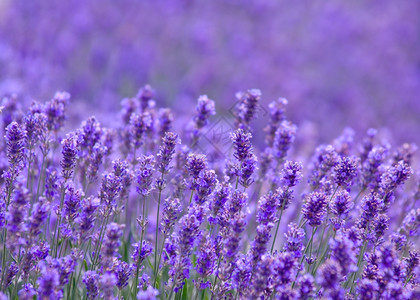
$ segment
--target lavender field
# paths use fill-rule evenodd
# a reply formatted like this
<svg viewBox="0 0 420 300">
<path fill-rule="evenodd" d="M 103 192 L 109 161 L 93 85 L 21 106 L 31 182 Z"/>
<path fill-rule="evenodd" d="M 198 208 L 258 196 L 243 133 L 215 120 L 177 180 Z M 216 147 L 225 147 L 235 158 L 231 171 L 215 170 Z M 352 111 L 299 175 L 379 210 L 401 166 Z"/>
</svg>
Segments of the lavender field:
<svg viewBox="0 0 420 300">
<path fill-rule="evenodd" d="M 420 160 L 416 143 L 420 144 L 420 1 L 276 1 L 272 0 L 228 1 L 69 0 L 64 2 L 0 0 L 0 130 L 3 137 L 0 141 L 0 299 L 265 299 L 420 299 Z"/>
</svg>

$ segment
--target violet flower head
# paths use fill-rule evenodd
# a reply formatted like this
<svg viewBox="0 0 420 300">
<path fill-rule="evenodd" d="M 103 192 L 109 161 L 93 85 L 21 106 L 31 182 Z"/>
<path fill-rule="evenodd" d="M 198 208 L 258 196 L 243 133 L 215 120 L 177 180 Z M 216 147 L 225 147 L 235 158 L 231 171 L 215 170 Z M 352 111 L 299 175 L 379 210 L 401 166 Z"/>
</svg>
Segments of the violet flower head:
<svg viewBox="0 0 420 300">
<path fill-rule="evenodd" d="M 260 261 L 259 261 L 253 276 L 252 289 L 251 294 L 252 292 L 252 298 L 257 299 L 264 299 L 264 293 L 268 290 L 270 281 L 269 280 L 273 273 L 274 269 L 274 263 L 273 259 L 268 253 L 262 256 Z"/>
<path fill-rule="evenodd" d="M 38 296 L 42 298 L 43 299 L 55 299 L 58 291 L 60 282 L 59 281 L 59 275 L 58 271 L 54 268 L 44 268 L 43 271 L 37 282 L 38 284 L 38 288 L 37 292 Z"/>
<path fill-rule="evenodd" d="M 215 115 L 216 114 L 215 107 L 215 102 L 207 97 L 207 95 L 203 95 L 198 98 L 197 103 L 196 110 L 196 114 L 194 118 L 194 122 L 197 129 L 200 129 L 208 124 L 208 120 L 211 115 Z"/>
<path fill-rule="evenodd" d="M 244 160 L 241 164 L 238 175 L 239 177 L 239 182 L 243 187 L 247 188 L 255 181 L 252 177 L 257 168 L 257 156 L 252 153 L 249 157 Z"/>
<path fill-rule="evenodd" d="M 382 207 L 382 203 L 377 194 L 373 193 L 369 193 L 371 194 L 365 196 L 362 201 L 362 207 L 361 205 L 362 211 L 361 216 L 358 224 L 360 228 L 366 228 L 369 223 L 373 221 L 374 218 L 381 209 Z"/>
<path fill-rule="evenodd" d="M 102 181 L 101 186 L 99 193 L 99 197 L 101 201 L 104 205 L 107 213 L 109 213 L 115 209 L 116 205 L 116 199 L 122 189 L 122 181 L 120 176 L 116 176 L 114 172 L 104 174 Z"/>
<path fill-rule="evenodd" d="M 82 122 L 81 126 L 77 132 L 79 138 L 80 144 L 80 148 L 84 151 L 83 155 L 86 155 L 91 152 L 95 144 L 99 143 L 103 134 L 101 126 L 93 115 Z"/>
<path fill-rule="evenodd" d="M 87 171 L 87 176 L 90 183 L 91 183 L 97 179 L 97 175 L 99 168 L 103 162 L 104 158 L 108 152 L 108 148 L 100 143 L 96 143 L 93 147 L 91 153 L 88 157 L 89 165 Z"/>
<path fill-rule="evenodd" d="M 373 280 L 367 278 L 363 278 L 356 286 L 356 290 L 360 298 L 360 300 L 366 300 L 377 299 L 378 295 L 379 286 L 377 282 Z"/>
<path fill-rule="evenodd" d="M 312 275 L 308 274 L 304 274 L 298 278 L 298 284 L 299 288 L 298 295 L 299 299 L 305 300 L 309 299 L 313 297 L 316 289 L 314 279 Z"/>
<path fill-rule="evenodd" d="M 24 149 L 25 145 L 26 133 L 24 129 L 16 122 L 11 122 L 6 128 L 6 133 L 5 137 L 7 148 L 7 157 L 10 165 L 17 167 L 23 162 L 24 158 Z"/>
<path fill-rule="evenodd" d="M 131 114 L 130 120 L 129 123 L 129 130 L 131 138 L 132 144 L 133 144 L 135 148 L 141 147 L 144 141 L 143 134 L 151 127 L 152 123 L 152 118 L 150 114 L 151 113 L 145 112 L 140 114 L 135 113 Z"/>
<path fill-rule="evenodd" d="M 403 161 L 399 161 L 395 166 L 389 168 L 381 177 L 380 187 L 383 193 L 385 194 L 389 193 L 398 187 L 398 186 L 403 185 L 406 180 L 413 174 L 413 170 L 408 164 Z"/>
<path fill-rule="evenodd" d="M 45 136 L 47 118 L 45 114 L 41 113 L 34 113 L 30 112 L 24 119 L 24 123 L 26 134 L 26 144 L 30 150 L 34 147 L 43 136 Z"/>
<path fill-rule="evenodd" d="M 174 120 L 174 116 L 171 109 L 167 108 L 161 108 L 158 113 L 158 117 L 157 122 L 158 120 L 158 132 L 161 137 L 163 137 L 165 133 L 170 131 Z"/>
<path fill-rule="evenodd" d="M 170 197 L 165 200 L 163 204 L 163 208 L 161 226 L 161 230 L 164 235 L 169 235 L 169 234 L 175 223 L 177 219 L 179 214 L 182 210 L 181 204 L 179 199 Z"/>
<path fill-rule="evenodd" d="M 335 195 L 333 199 L 329 204 L 329 207 L 331 211 L 331 213 L 340 219 L 344 219 L 347 216 L 354 205 L 353 201 L 349 193 L 345 190 L 339 190 Z"/>
<path fill-rule="evenodd" d="M 405 163 L 409 165 L 410 165 L 413 157 L 415 153 L 418 149 L 417 145 L 413 143 L 404 143 L 404 144 L 399 147 L 398 147 L 393 156 L 394 163 L 397 164 L 401 159 Z"/>
<path fill-rule="evenodd" d="M 246 92 L 238 92 L 236 95 L 239 101 L 238 105 L 236 107 L 236 115 L 237 121 L 236 119 L 237 126 L 248 132 L 251 130 L 250 123 L 255 117 L 257 111 L 261 96 L 261 91 L 257 89 L 251 89 Z"/>
<path fill-rule="evenodd" d="M 51 202 L 53 202 L 58 195 L 59 193 L 59 179 L 58 170 L 53 167 L 50 167 L 46 169 L 45 188 L 44 194 L 47 200 Z"/>
<path fill-rule="evenodd" d="M 279 98 L 274 101 L 271 102 L 268 107 L 269 109 L 270 118 L 269 125 L 265 128 L 265 132 L 267 133 L 265 141 L 268 146 L 268 147 L 272 147 L 274 142 L 275 136 L 275 134 L 277 130 L 279 125 L 285 118 L 284 114 L 285 114 L 286 107 L 288 103 L 287 99 L 283 98 Z"/>
<path fill-rule="evenodd" d="M 355 250 L 356 250 L 353 242 L 343 233 L 339 232 L 334 239 L 330 239 L 329 243 L 331 251 L 331 256 L 340 266 L 341 274 L 344 276 L 351 272 L 357 271 L 357 266 L 356 259 L 357 255 Z"/>
<path fill-rule="evenodd" d="M 77 190 L 76 190 L 73 184 L 74 183 L 68 183 L 66 187 L 64 199 L 64 204 L 63 208 L 64 208 L 63 214 L 66 219 L 68 223 L 72 223 L 77 217 L 79 214 L 80 204 L 82 199 L 84 195 L 81 189 Z"/>
<path fill-rule="evenodd" d="M 142 290 L 138 292 L 137 296 L 137 300 L 155 300 L 159 299 L 156 297 L 159 295 L 159 291 L 151 286 L 149 285 L 146 290 Z"/>
<path fill-rule="evenodd" d="M 334 173 L 333 175 L 334 181 L 337 185 L 346 187 L 352 185 L 352 180 L 356 177 L 357 173 L 358 163 L 355 157 L 340 157 L 337 163 L 334 168 Z"/>
<path fill-rule="evenodd" d="M 279 207 L 279 198 L 277 193 L 270 191 L 266 194 L 266 195 L 262 196 L 258 202 L 258 208 L 256 216 L 256 220 L 258 224 L 263 224 L 265 225 L 269 223 L 273 223 L 277 221 L 276 214 Z"/>
<path fill-rule="evenodd" d="M 67 134 L 66 138 L 62 140 L 62 155 L 63 157 L 60 163 L 62 168 L 62 175 L 65 180 L 69 180 L 73 175 L 76 164 L 77 157 L 79 150 L 79 142 L 76 135 L 73 133 Z"/>
<path fill-rule="evenodd" d="M 170 132 L 166 132 L 163 138 L 162 139 L 162 144 L 157 155 L 157 160 L 158 170 L 163 174 L 168 174 L 171 168 L 170 163 L 172 159 L 175 152 L 175 147 L 176 145 L 181 143 L 179 138 L 177 134 Z"/>
<path fill-rule="evenodd" d="M 142 155 L 138 160 L 138 166 L 136 170 L 135 169 L 137 185 L 136 189 L 139 194 L 145 197 L 150 193 L 153 187 L 153 175 L 155 163 L 155 159 L 153 155 L 147 156 Z"/>
<path fill-rule="evenodd" d="M 325 193 L 319 192 L 313 192 L 305 198 L 305 202 L 303 206 L 302 211 L 303 216 L 308 222 L 310 226 L 320 226 L 323 221 L 326 215 L 327 211 L 327 199 Z"/>
<path fill-rule="evenodd" d="M 189 175 L 191 178 L 189 185 L 190 185 L 190 189 L 194 189 L 196 185 L 196 180 L 201 172 L 202 171 L 206 169 L 207 165 L 207 159 L 205 155 L 203 154 L 199 154 L 191 153 L 187 156 L 186 160 L 185 167 L 188 171 Z"/>
<path fill-rule="evenodd" d="M 239 162 L 243 162 L 244 161 L 251 156 L 253 152 L 253 148 L 251 143 L 251 139 L 252 137 L 251 133 L 246 133 L 241 129 L 237 129 L 235 132 L 231 133 L 230 137 L 233 143 L 234 148 L 235 152 L 234 151 L 234 156 Z"/>
<path fill-rule="evenodd" d="M 112 268 L 117 278 L 117 286 L 119 290 L 121 290 L 128 285 L 128 282 L 132 273 L 134 268 L 133 265 L 131 265 L 125 262 L 120 260 L 116 260 Z"/>
<path fill-rule="evenodd" d="M 281 252 L 274 255 L 273 276 L 273 284 L 275 289 L 277 289 L 283 285 L 289 285 L 295 279 L 296 273 L 297 262 L 295 257 L 293 253 L 287 252 Z"/>
<path fill-rule="evenodd" d="M 339 157 L 336 151 L 333 146 L 329 145 L 322 145 L 316 148 L 315 153 L 312 159 L 312 173 L 310 177 L 309 182 L 314 188 L 319 186 L 322 179 L 326 177 L 329 172 L 337 163 Z"/>
<path fill-rule="evenodd" d="M 62 128 L 64 124 L 66 118 L 65 111 L 70 99 L 70 94 L 66 92 L 56 92 L 52 100 L 48 101 L 45 105 L 45 113 L 48 119 L 47 126 L 50 131 L 54 131 L 56 132 Z"/>
<path fill-rule="evenodd" d="M 145 240 L 143 240 L 141 245 L 140 242 L 133 244 L 134 248 L 132 256 L 131 256 L 135 262 L 137 262 L 140 264 L 149 256 L 152 254 L 153 250 L 151 243 Z"/>
<path fill-rule="evenodd" d="M 251 243 L 250 254 L 251 258 L 251 262 L 253 266 L 257 265 L 261 258 L 267 251 L 267 245 L 270 240 L 271 236 L 271 231 L 274 225 L 274 223 L 269 223 L 265 224 L 261 224 L 257 226 L 256 230 L 256 234 L 253 241 Z"/>
<path fill-rule="evenodd" d="M 349 127 L 346 127 L 340 136 L 334 140 L 333 145 L 336 150 L 338 154 L 342 156 L 349 155 L 353 146 L 354 142 L 354 137 L 355 133 L 353 129 Z"/>
<path fill-rule="evenodd" d="M 296 223 L 290 223 L 288 226 L 288 231 L 284 234 L 285 238 L 285 241 L 284 250 L 293 254 L 298 259 L 302 257 L 304 247 L 303 245 L 303 241 L 305 237 L 305 233 L 303 229 L 298 227 Z"/>
<path fill-rule="evenodd" d="M 283 168 L 281 176 L 281 183 L 286 186 L 290 188 L 296 186 L 302 178 L 303 176 L 302 172 L 303 166 L 301 162 L 286 161 Z"/>
<path fill-rule="evenodd" d="M 381 239 L 385 234 L 389 227 L 389 223 L 390 219 L 386 214 L 379 214 L 375 216 L 372 223 L 373 223 L 373 229 L 376 239 L 377 240 Z"/>
<path fill-rule="evenodd" d="M 294 141 L 297 130 L 297 126 L 289 121 L 282 121 L 279 126 L 275 133 L 275 136 L 273 144 L 273 154 L 276 159 L 280 162 L 284 160 L 287 155 L 289 149 L 290 149 L 291 145 Z"/>
<path fill-rule="evenodd" d="M 34 238 L 40 234 L 42 225 L 46 219 L 48 214 L 50 210 L 50 205 L 48 201 L 43 197 L 39 197 L 41 198 L 33 205 L 32 213 L 29 219 L 28 230 L 28 235 L 30 238 Z"/>
<path fill-rule="evenodd" d="M 201 279 L 197 288 L 204 289 L 211 283 L 203 281 L 212 274 L 216 266 L 217 257 L 212 238 L 208 235 L 204 235 L 201 239 L 198 249 L 197 258 L 197 263 L 195 268 Z"/>
<path fill-rule="evenodd" d="M 364 187 L 376 188 L 380 181 L 380 176 L 381 174 L 379 168 L 385 160 L 388 151 L 385 147 L 379 146 L 375 146 L 368 154 L 366 160 L 363 162 L 361 174 L 362 176 L 361 180 Z"/>
<path fill-rule="evenodd" d="M 113 222 L 109 224 L 108 224 L 106 228 L 104 241 L 103 242 L 102 249 L 101 253 L 105 260 L 110 260 L 114 258 L 118 251 L 118 249 L 120 245 L 120 239 L 123 233 L 123 229 L 125 226 Z"/>
<path fill-rule="evenodd" d="M 326 297 L 327 295 L 331 299 L 344 299 L 344 291 L 340 285 L 342 277 L 342 271 L 340 265 L 336 261 L 329 259 L 320 267 L 319 271 L 318 284 L 324 289 Z"/>
<path fill-rule="evenodd" d="M 407 237 L 416 236 L 419 230 L 420 226 L 420 208 L 416 209 L 412 208 L 408 213 L 404 219 L 401 228 L 401 230 Z"/>
<path fill-rule="evenodd" d="M 24 284 L 22 288 L 18 293 L 18 296 L 20 300 L 31 300 L 35 297 L 37 293 L 32 284 L 28 283 L 29 284 Z"/>
<path fill-rule="evenodd" d="M 116 275 L 113 273 L 107 272 L 102 275 L 101 275 L 99 280 L 100 290 L 102 291 L 101 298 L 101 299 L 108 300 L 114 300 L 114 288 L 117 284 L 118 281 Z"/>
<path fill-rule="evenodd" d="M 155 92 L 153 88 L 148 84 L 147 83 L 144 87 L 140 88 L 136 96 L 140 103 L 140 108 L 142 112 L 152 107 L 152 100 L 155 96 Z"/>
<path fill-rule="evenodd" d="M 203 205 L 206 201 L 208 196 L 212 193 L 214 188 L 217 183 L 217 178 L 216 174 L 214 170 L 204 170 L 204 171 L 200 173 L 199 178 L 197 178 L 196 193 L 195 201 L 201 205 Z"/>
<path fill-rule="evenodd" d="M 8 232 L 13 235 L 13 247 L 17 246 L 17 243 L 22 243 L 21 237 L 26 230 L 26 226 L 24 222 L 27 216 L 27 210 L 30 199 L 30 195 L 28 190 L 19 182 L 16 187 L 7 213 L 7 218 L 8 222 L 7 226 Z M 12 242 L 9 239 L 8 242 Z"/>
<path fill-rule="evenodd" d="M 99 286 L 98 288 L 99 282 L 99 274 L 95 271 L 86 271 L 83 276 L 82 280 L 86 287 L 87 293 L 87 299 L 92 300 L 96 298 L 99 294 Z"/>
<path fill-rule="evenodd" d="M 91 197 L 85 198 L 81 201 L 81 212 L 77 220 L 76 221 L 79 225 L 79 232 L 82 239 L 86 237 L 87 237 L 89 231 L 94 227 L 94 223 L 96 218 L 96 212 L 99 206 L 100 206 L 100 199 L 92 196 Z"/>
</svg>

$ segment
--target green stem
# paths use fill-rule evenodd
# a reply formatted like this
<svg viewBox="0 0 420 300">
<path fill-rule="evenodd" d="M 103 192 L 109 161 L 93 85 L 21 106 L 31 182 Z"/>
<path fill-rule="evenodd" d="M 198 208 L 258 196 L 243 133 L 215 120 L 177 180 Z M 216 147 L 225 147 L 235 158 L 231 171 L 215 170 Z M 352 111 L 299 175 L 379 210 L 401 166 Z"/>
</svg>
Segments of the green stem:
<svg viewBox="0 0 420 300">
<path fill-rule="evenodd" d="M 278 232 L 280 224 L 282 218 L 283 210 L 284 212 L 285 201 L 283 201 L 280 213 L 279 220 L 277 221 L 277 225 L 273 241 L 270 253 L 271 253 L 272 255 L 273 251 L 275 245 L 276 239 Z"/>
<path fill-rule="evenodd" d="M 156 274 L 158 268 L 157 263 L 158 244 L 159 225 L 159 221 L 160 207 L 161 200 L 162 188 L 159 188 L 158 200 L 158 204 L 156 218 L 156 225 L 155 242 L 155 246 L 154 265 L 154 274 Z M 161 177 L 161 181 L 163 181 L 163 177 L 164 175 L 162 171 Z"/>
</svg>

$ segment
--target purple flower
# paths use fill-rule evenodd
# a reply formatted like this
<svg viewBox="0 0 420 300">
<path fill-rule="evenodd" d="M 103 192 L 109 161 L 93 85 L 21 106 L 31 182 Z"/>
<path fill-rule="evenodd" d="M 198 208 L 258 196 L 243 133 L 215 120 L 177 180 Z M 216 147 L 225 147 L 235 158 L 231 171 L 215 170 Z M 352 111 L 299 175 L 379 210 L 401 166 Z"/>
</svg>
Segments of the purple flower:
<svg viewBox="0 0 420 300">
<path fill-rule="evenodd" d="M 32 300 L 37 293 L 33 286 L 29 283 L 30 284 L 25 284 L 22 288 L 18 293 L 18 295 L 19 299 L 24 300 Z"/>
<path fill-rule="evenodd" d="M 211 115 L 215 115 L 216 114 L 215 107 L 215 102 L 207 97 L 207 95 L 203 95 L 198 98 L 197 103 L 196 110 L 196 114 L 194 118 L 194 124 L 197 129 L 200 129 L 208 124 L 208 120 Z"/>
<path fill-rule="evenodd" d="M 275 192 L 269 191 L 267 194 L 260 198 L 258 202 L 258 208 L 256 218 L 257 223 L 260 224 L 264 224 L 273 223 L 277 221 L 276 217 L 276 213 L 278 209 L 280 204 L 279 201 L 279 194 Z"/>
<path fill-rule="evenodd" d="M 371 222 L 379 211 L 380 211 L 382 204 L 377 194 L 373 193 L 370 194 L 365 196 L 362 201 L 362 211 L 359 222 L 359 227 L 365 229 L 370 222 Z"/>
<path fill-rule="evenodd" d="M 322 179 L 326 177 L 329 172 L 337 163 L 339 157 L 333 146 L 329 145 L 322 145 L 317 147 L 315 151 L 314 157 L 312 159 L 312 170 L 311 175 L 309 181 L 310 185 L 314 188 L 318 187 Z"/>
<path fill-rule="evenodd" d="M 149 256 L 152 254 L 153 250 L 151 243 L 145 240 L 143 240 L 140 248 L 140 243 L 133 244 L 134 248 L 134 249 L 133 253 L 131 257 L 132 257 L 134 261 L 139 263 L 139 265 Z"/>
<path fill-rule="evenodd" d="M 156 300 L 158 295 L 159 295 L 159 291 L 155 289 L 151 286 L 148 286 L 146 290 L 144 291 L 139 291 L 137 295 L 137 300 Z"/>
<path fill-rule="evenodd" d="M 251 156 L 253 152 L 253 148 L 250 141 L 252 137 L 251 133 L 245 133 L 242 129 L 238 129 L 230 135 L 231 139 L 232 140 L 235 152 L 234 151 L 234 156 L 239 162 L 243 162 L 244 161 Z"/>
<path fill-rule="evenodd" d="M 50 211 L 50 206 L 49 202 L 47 202 L 45 198 L 41 197 L 40 198 L 33 206 L 32 212 L 30 218 L 29 217 L 28 232 L 28 236 L 33 239 L 41 233 L 41 227 L 45 220 L 46 220 L 47 216 Z"/>
<path fill-rule="evenodd" d="M 111 173 L 104 174 L 102 181 L 101 186 L 99 193 L 99 197 L 106 210 L 105 213 L 109 214 L 112 211 L 116 208 L 116 199 L 122 189 L 122 182 L 121 177 L 115 175 L 112 171 Z"/>
<path fill-rule="evenodd" d="M 115 300 L 114 295 L 114 288 L 117 284 L 118 280 L 115 274 L 107 272 L 100 276 L 99 282 L 100 284 L 100 288 L 102 292 L 101 298 L 107 300 Z"/>
<path fill-rule="evenodd" d="M 57 295 L 59 288 L 59 275 L 58 271 L 54 268 L 51 268 L 44 266 L 42 270 L 41 275 L 37 281 L 38 285 L 38 296 L 42 298 L 43 299 L 53 299 L 58 298 Z"/>
<path fill-rule="evenodd" d="M 201 172 L 199 176 L 196 180 L 196 195 L 195 200 L 198 204 L 203 205 L 207 199 L 207 198 L 213 191 L 214 186 L 217 184 L 217 180 L 215 171 L 213 170 L 205 170 Z"/>
<path fill-rule="evenodd" d="M 191 177 L 190 182 L 186 183 L 188 184 L 190 189 L 195 189 L 197 185 L 197 180 L 201 172 L 206 169 L 207 165 L 207 160 L 205 155 L 201 154 L 190 153 L 187 157 L 186 160 L 185 167 L 188 171 L 188 175 Z"/>
<path fill-rule="evenodd" d="M 267 298 L 270 296 L 268 294 L 264 298 L 264 293 L 266 293 L 268 288 L 269 288 L 270 278 L 272 276 L 275 263 L 270 255 L 268 254 L 262 256 L 260 261 L 259 261 L 255 271 L 253 275 L 252 290 L 251 292 L 254 299 Z"/>
<path fill-rule="evenodd" d="M 93 271 L 86 271 L 83 276 L 82 280 L 86 287 L 87 293 L 87 299 L 91 300 L 96 298 L 99 294 L 99 290 L 98 286 L 99 282 L 99 275 L 97 272 Z"/>
<path fill-rule="evenodd" d="M 381 177 L 380 187 L 384 194 L 389 193 L 401 185 L 413 174 L 413 170 L 408 164 L 403 161 L 399 161 L 396 165 L 388 169 Z"/>
<path fill-rule="evenodd" d="M 261 95 L 261 91 L 257 89 L 252 89 L 245 92 L 238 92 L 236 96 L 238 97 L 239 102 L 236 107 L 236 120 L 237 126 L 247 131 L 251 131 L 250 123 L 255 117 L 258 107 Z"/>
<path fill-rule="evenodd" d="M 334 181 L 337 185 L 346 187 L 352 185 L 352 180 L 356 177 L 357 173 L 358 162 L 357 162 L 356 158 L 352 157 L 341 157 L 338 161 L 334 168 L 334 173 L 333 175 Z"/>
<path fill-rule="evenodd" d="M 64 205 L 63 207 L 64 209 L 63 213 L 68 223 L 71 223 L 78 217 L 79 213 L 80 206 L 81 200 L 84 196 L 83 192 L 79 189 L 80 190 L 76 190 L 73 183 L 69 182 L 65 188 Z"/>
<path fill-rule="evenodd" d="M 291 222 L 288 226 L 288 231 L 284 234 L 286 241 L 285 240 L 284 250 L 293 254 L 298 259 L 302 257 L 302 253 L 304 248 L 303 245 L 303 241 L 305 237 L 305 233 L 303 229 L 302 228 L 298 228 L 297 224 Z"/>
<path fill-rule="evenodd" d="M 288 121 L 282 121 L 279 126 L 275 133 L 275 136 L 273 144 L 273 154 L 277 161 L 281 163 L 285 158 L 290 148 L 292 143 L 294 142 L 297 129 L 296 125 Z"/>
<path fill-rule="evenodd" d="M 356 256 L 357 258 L 356 248 L 352 240 L 348 238 L 345 234 L 339 232 L 334 239 L 330 239 L 329 244 L 331 251 L 331 256 L 334 260 L 338 262 L 340 266 L 341 274 L 344 276 L 351 272 L 357 271 Z"/>
<path fill-rule="evenodd" d="M 261 258 L 267 251 L 267 245 L 270 240 L 271 236 L 271 230 L 275 224 L 271 223 L 266 223 L 268 224 L 261 224 L 257 226 L 256 231 L 256 235 L 254 239 L 251 243 L 250 254 L 251 258 L 251 262 L 253 266 L 256 266 L 258 262 L 259 262 Z"/>
<path fill-rule="evenodd" d="M 298 162 L 289 161 L 285 161 L 284 167 L 281 174 L 281 183 L 286 186 L 290 188 L 296 186 L 302 178 L 303 177 L 302 172 L 301 172 L 303 168 L 302 163 Z"/>
<path fill-rule="evenodd" d="M 159 130 L 158 132 L 161 137 L 163 137 L 165 133 L 170 131 L 172 127 L 172 124 L 174 120 L 174 116 L 171 110 L 172 109 L 166 108 L 162 108 L 164 109 L 160 109 L 158 115 L 158 120 Z"/>
<path fill-rule="evenodd" d="M 77 132 L 79 138 L 80 144 L 80 148 L 85 152 L 81 155 L 85 156 L 91 153 L 95 145 L 99 143 L 103 134 L 101 126 L 94 116 L 93 116 L 83 121 L 80 127 Z"/>
<path fill-rule="evenodd" d="M 171 132 L 166 132 L 163 138 L 162 139 L 162 144 L 157 155 L 157 164 L 159 172 L 163 174 L 167 174 L 170 170 L 171 168 L 170 163 L 172 159 L 175 152 L 175 145 L 180 144 L 180 140 L 178 136 L 178 135 Z"/>
<path fill-rule="evenodd" d="M 305 300 L 309 299 L 314 296 L 315 290 L 315 285 L 314 278 L 309 274 L 304 274 L 298 278 L 299 294 L 299 299 Z"/>
<path fill-rule="evenodd" d="M 24 149 L 25 145 L 26 133 L 24 129 L 16 122 L 11 122 L 5 130 L 6 132 L 5 138 L 7 147 L 7 156 L 10 166 L 14 168 L 20 166 L 24 159 Z"/>
<path fill-rule="evenodd" d="M 62 175 L 65 180 L 69 180 L 73 175 L 75 166 L 76 166 L 77 155 L 79 151 L 79 142 L 75 134 L 71 133 L 72 134 L 67 134 L 66 138 L 62 142 L 62 155 L 63 157 L 60 163 L 62 168 Z"/>
<path fill-rule="evenodd" d="M 117 285 L 118 289 L 122 290 L 126 285 L 127 287 L 128 282 L 134 268 L 133 265 L 129 265 L 129 264 L 125 262 L 120 260 L 116 260 L 114 263 L 112 268 L 117 278 Z"/>
<path fill-rule="evenodd" d="M 327 212 L 327 203 L 326 194 L 318 192 L 313 192 L 306 197 L 302 210 L 303 217 L 307 220 L 310 226 L 319 226 L 323 222 Z"/>
<path fill-rule="evenodd" d="M 147 112 L 145 112 L 140 114 L 134 113 L 131 114 L 129 124 L 129 131 L 131 138 L 131 142 L 135 148 L 141 147 L 144 141 L 143 135 L 152 124 L 152 119 L 151 115 Z"/>
<path fill-rule="evenodd" d="M 147 156 L 142 155 L 139 159 L 138 157 L 138 167 L 135 172 L 136 172 L 137 190 L 138 193 L 143 196 L 147 196 L 149 194 L 153 187 L 153 175 L 155 163 L 155 160 L 153 155 Z"/>
<path fill-rule="evenodd" d="M 254 181 L 254 180 L 251 176 L 253 175 L 257 168 L 257 159 L 256 155 L 252 154 L 242 162 L 239 171 L 238 175 L 239 177 L 239 182 L 242 186 L 246 188 L 250 186 Z"/>
<path fill-rule="evenodd" d="M 48 119 L 47 126 L 49 131 L 54 131 L 56 132 L 62 128 L 64 124 L 66 118 L 65 111 L 70 99 L 70 94 L 66 92 L 56 92 L 53 98 L 45 104 L 45 113 Z"/>
<path fill-rule="evenodd" d="M 79 230 L 80 236 L 82 239 L 87 237 L 89 231 L 94 227 L 94 223 L 96 218 L 96 211 L 97 209 L 100 205 L 100 201 L 98 198 L 91 196 L 92 197 L 84 198 L 81 202 L 81 212 L 79 216 L 76 221 L 79 225 Z"/>
<path fill-rule="evenodd" d="M 340 284 L 342 277 L 342 271 L 340 265 L 336 261 L 332 260 L 328 260 L 320 267 L 319 271 L 318 284 L 323 288 L 325 292 L 325 296 L 330 297 L 330 299 L 344 299 L 344 291 Z"/>
<path fill-rule="evenodd" d="M 115 222 L 108 224 L 106 228 L 104 241 L 103 241 L 101 254 L 103 258 L 103 262 L 105 267 L 110 267 L 111 260 L 114 258 L 118 251 L 120 244 L 120 239 L 123 233 L 123 229 L 126 225 L 120 225 Z"/>
<path fill-rule="evenodd" d="M 266 136 L 266 140 L 265 140 L 268 146 L 268 147 L 272 147 L 274 142 L 275 136 L 275 134 L 278 128 L 280 123 L 285 119 L 284 112 L 285 114 L 285 109 L 288 103 L 287 99 L 283 98 L 278 98 L 278 99 L 270 103 L 268 107 L 269 109 L 270 118 L 269 125 L 264 129 L 267 134 Z"/>
<path fill-rule="evenodd" d="M 181 204 L 179 199 L 170 197 L 165 200 L 163 204 L 163 208 L 161 226 L 161 230 L 164 235 L 169 235 L 177 219 L 179 214 L 182 210 Z"/>
<path fill-rule="evenodd" d="M 204 235 L 201 239 L 200 244 L 198 248 L 197 259 L 197 263 L 195 268 L 201 279 L 197 288 L 202 288 L 203 284 L 206 285 L 206 278 L 212 274 L 215 268 L 217 258 L 215 248 L 214 242 L 209 235 Z"/>
</svg>

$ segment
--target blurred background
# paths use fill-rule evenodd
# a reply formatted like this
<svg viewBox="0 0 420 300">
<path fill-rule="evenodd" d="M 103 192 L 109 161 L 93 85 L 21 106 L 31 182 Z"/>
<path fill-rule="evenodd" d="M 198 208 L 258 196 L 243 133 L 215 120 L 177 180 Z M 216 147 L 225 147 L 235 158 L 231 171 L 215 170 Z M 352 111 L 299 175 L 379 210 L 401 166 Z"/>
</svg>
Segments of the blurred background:
<svg viewBox="0 0 420 300">
<path fill-rule="evenodd" d="M 351 126 L 361 137 L 369 127 L 374 127 L 393 136 L 395 142 L 413 141 L 420 145 L 420 0 L 329 1 L 231 0 L 227 1 L 189 0 L 68 0 L 64 1 L 24 0 L 0 0 L 0 94 L 16 93 L 28 103 L 33 99 L 44 101 L 50 99 L 56 90 L 66 90 L 72 94 L 72 112 L 77 122 L 91 115 L 115 114 L 122 98 L 135 96 L 139 88 L 148 83 L 156 90 L 157 105 L 172 107 L 178 116 L 192 115 L 197 97 L 203 93 L 215 100 L 218 114 L 226 114 L 234 102 L 236 91 L 258 88 L 262 90 L 262 106 L 267 108 L 269 102 L 282 96 L 289 100 L 287 118 L 298 124 L 302 131 L 314 136 L 321 142 L 329 141 L 341 133 L 346 126 Z"/>
</svg>

